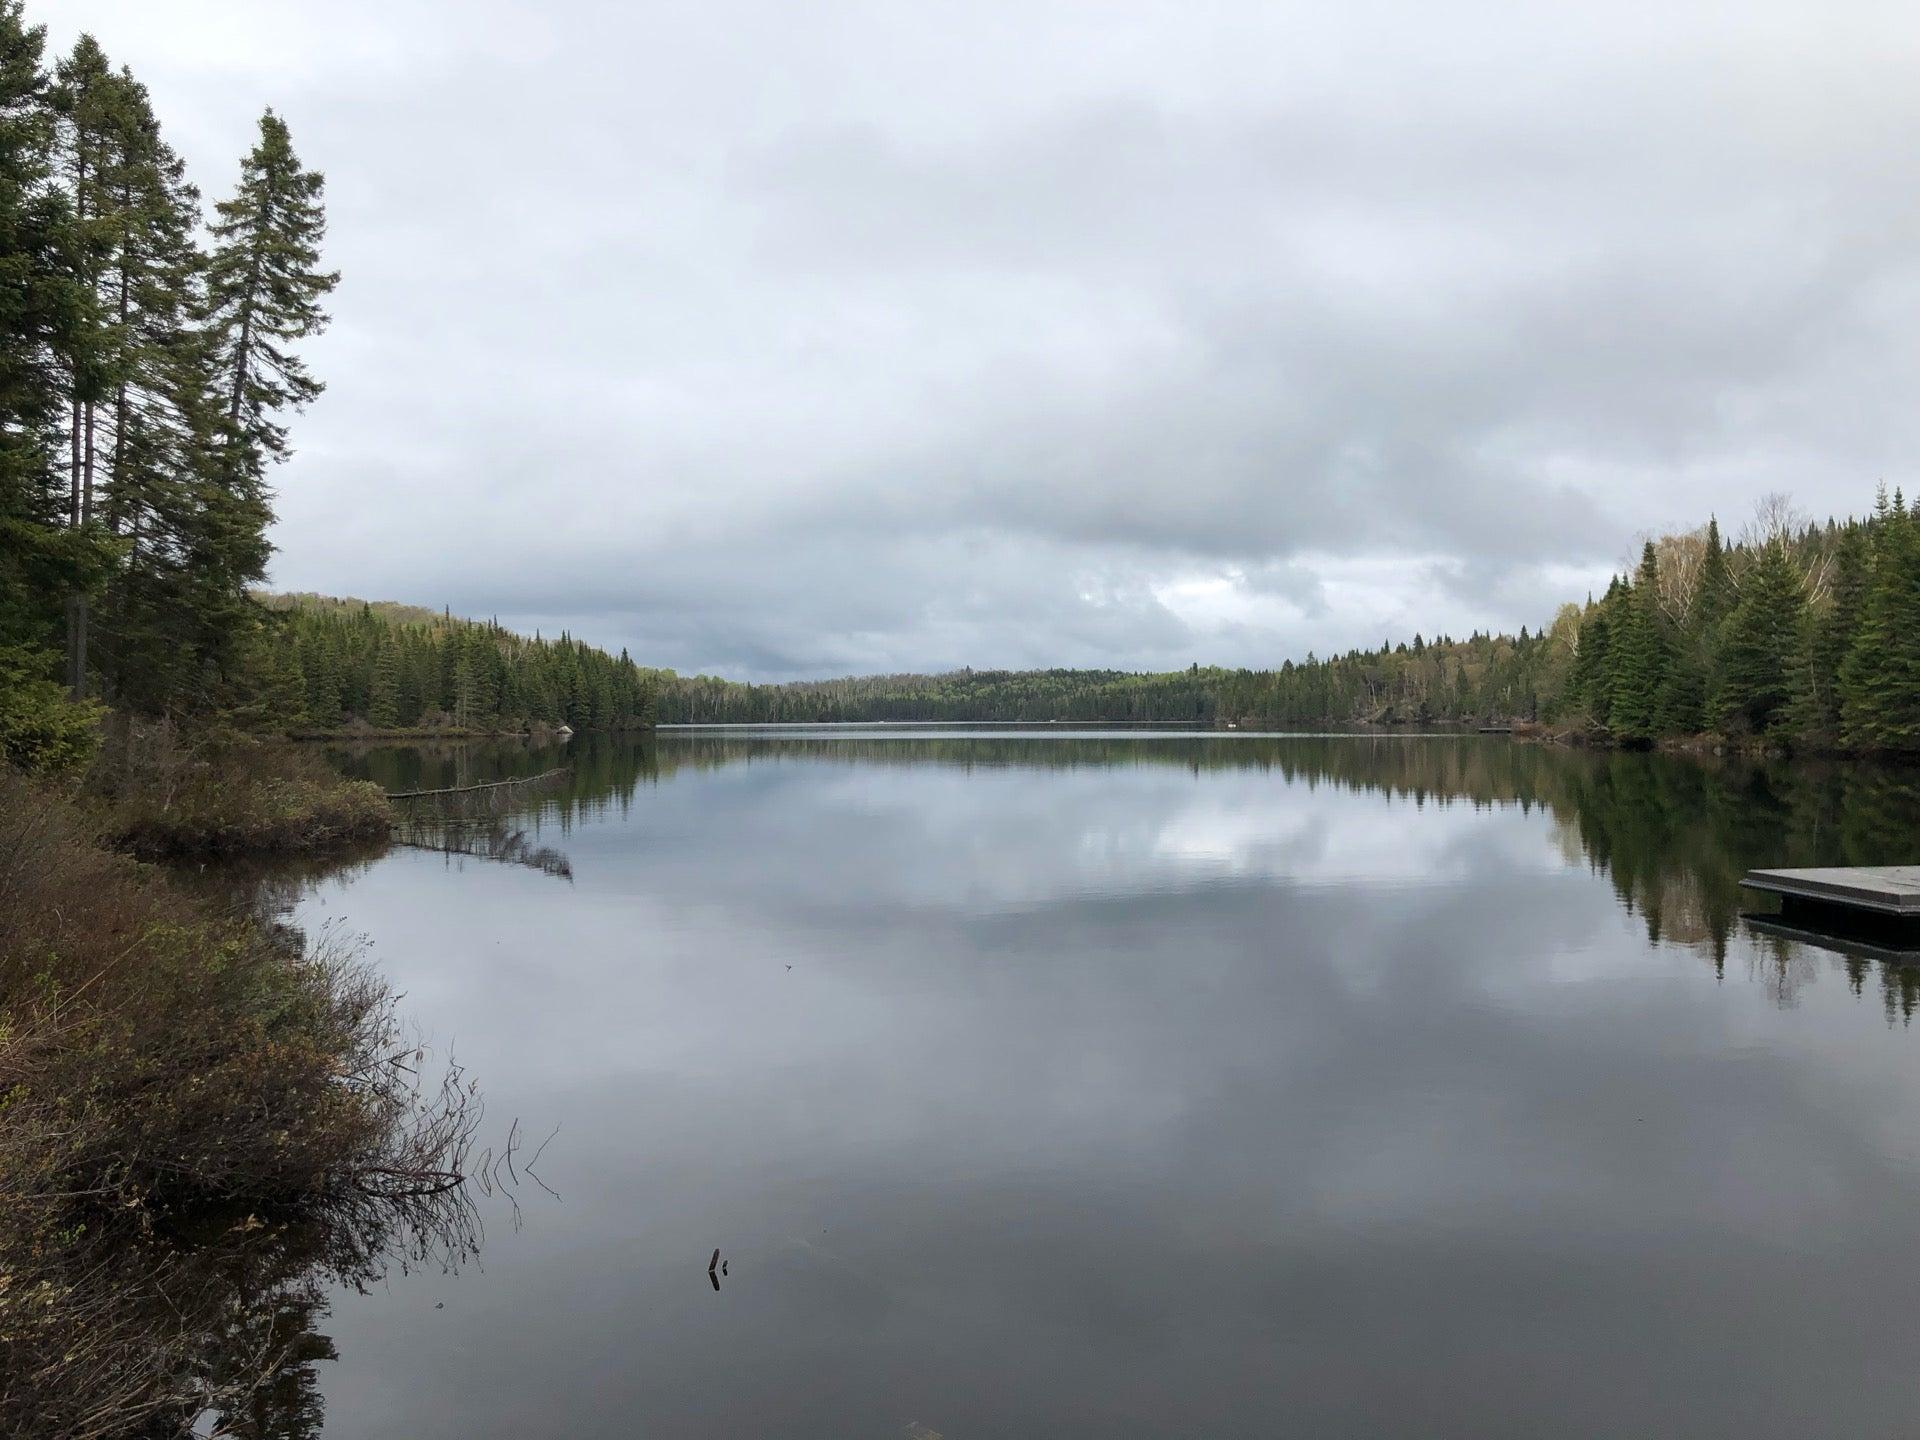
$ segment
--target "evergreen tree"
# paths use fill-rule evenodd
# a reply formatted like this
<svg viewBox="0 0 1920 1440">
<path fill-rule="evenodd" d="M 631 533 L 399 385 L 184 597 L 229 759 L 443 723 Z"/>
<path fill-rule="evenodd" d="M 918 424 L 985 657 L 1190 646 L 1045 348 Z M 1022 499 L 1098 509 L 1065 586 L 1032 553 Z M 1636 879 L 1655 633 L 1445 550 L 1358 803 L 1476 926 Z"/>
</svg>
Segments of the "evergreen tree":
<svg viewBox="0 0 1920 1440">
<path fill-rule="evenodd" d="M 1700 634 L 1711 637 L 1732 606 L 1734 590 L 1716 517 L 1710 517 L 1701 563 L 1696 578 L 1688 616 L 1689 624 Z"/>
<path fill-rule="evenodd" d="M 1873 529 L 1869 578 L 1858 627 L 1840 671 L 1841 730 L 1844 741 L 1853 746 L 1905 750 L 1920 748 L 1920 534 L 1920 522 L 1898 498 L 1890 507 L 1883 498 Z"/>
<path fill-rule="evenodd" d="M 105 577 L 106 551 L 97 534 L 74 525 L 60 452 L 65 442 L 64 407 L 74 388 L 75 344 L 85 318 L 81 246 L 65 196 L 54 182 L 54 117 L 43 67 L 44 29 L 25 25 L 19 0 L 0 0 L 0 650 L 10 651 L 21 674 L 52 673 L 46 654 L 60 642 L 70 598 L 83 597 Z"/>
<path fill-rule="evenodd" d="M 1712 713 L 1715 722 L 1732 733 L 1777 734 L 1795 714 L 1795 706 L 1805 689 L 1809 663 L 1806 596 L 1803 580 L 1779 539 L 1767 543 L 1745 574 L 1739 599 L 1723 627 Z"/>
<path fill-rule="evenodd" d="M 1841 676 L 1850 649 L 1861 624 L 1868 588 L 1868 559 L 1865 533 L 1858 523 L 1850 521 L 1834 536 L 1830 592 L 1827 603 L 1813 621 L 1813 660 L 1803 716 L 1797 728 L 1810 737 L 1827 743 L 1837 738 L 1841 730 Z"/>
<path fill-rule="evenodd" d="M 324 388 L 310 374 L 292 346 L 323 331 L 328 319 L 321 304 L 337 283 L 339 275 L 319 269 L 325 226 L 322 175 L 301 167 L 285 123 L 270 110 L 261 117 L 259 141 L 243 162 L 239 187 L 232 198 L 220 203 L 211 230 L 216 241 L 208 268 L 209 311 L 218 340 L 220 379 L 230 443 L 238 448 L 238 469 L 260 484 L 267 465 L 287 455 L 287 432 L 280 416 L 306 407 Z"/>
<path fill-rule="evenodd" d="M 1665 620 L 1658 601 L 1658 561 L 1652 542 L 1647 543 L 1633 584 L 1617 602 L 1621 622 L 1611 641 L 1609 725 L 1619 738 L 1634 741 L 1650 740 L 1661 728 L 1662 696 L 1668 693 L 1669 648 Z"/>
<path fill-rule="evenodd" d="M 1670 653 L 1657 691 L 1654 716 L 1654 732 L 1660 735 L 1690 735 L 1702 730 L 1705 721 L 1707 693 L 1705 671 L 1684 657 Z"/>
<path fill-rule="evenodd" d="M 99 278 L 107 381 L 95 430 L 101 441 L 99 510 L 116 545 L 117 563 L 101 607 L 99 668 L 109 697 L 145 710 L 190 709 L 213 703 L 208 670 L 246 637 L 211 585 L 215 534 L 223 519 L 214 484 L 213 417 L 204 336 L 197 327 L 201 258 L 194 239 L 201 221 L 198 192 L 186 181 L 183 164 L 162 138 L 145 89 L 123 72 L 105 82 L 112 107 L 102 170 L 100 231 L 104 241 Z"/>
<path fill-rule="evenodd" d="M 115 356 L 101 293 L 103 262 L 110 236 L 108 172 L 114 135 L 122 123 L 120 87 L 94 37 L 82 34 L 70 55 L 56 65 L 54 83 L 47 93 L 72 242 L 74 322 L 63 347 L 67 373 L 67 527 L 90 544 L 98 540 L 94 525 L 98 406 L 111 381 Z M 78 586 L 66 596 L 67 683 L 75 699 L 87 694 L 90 593 Z"/>
<path fill-rule="evenodd" d="M 1613 665 L 1612 644 L 1615 615 L 1621 604 L 1621 582 L 1617 576 L 1612 579 L 1602 600 L 1596 604 L 1590 602 L 1579 629 L 1579 647 L 1569 686 L 1577 703 L 1585 707 L 1594 724 L 1608 725 L 1612 690 Z"/>
<path fill-rule="evenodd" d="M 400 723 L 399 667 L 396 645 L 384 639 L 376 642 L 367 715 L 370 724 L 382 728 L 393 728 Z"/>
</svg>

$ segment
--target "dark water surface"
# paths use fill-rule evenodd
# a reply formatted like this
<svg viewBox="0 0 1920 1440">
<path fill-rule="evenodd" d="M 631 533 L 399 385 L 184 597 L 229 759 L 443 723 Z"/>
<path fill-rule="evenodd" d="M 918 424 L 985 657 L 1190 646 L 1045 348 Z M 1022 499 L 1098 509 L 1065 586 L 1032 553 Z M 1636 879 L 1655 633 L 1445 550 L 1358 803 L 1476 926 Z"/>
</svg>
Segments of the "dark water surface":
<svg viewBox="0 0 1920 1440">
<path fill-rule="evenodd" d="M 1640 755 L 1595 756 L 1475 738 L 1068 736 L 1048 733 L 662 734 L 657 741 L 358 753 L 344 762 L 398 790 L 576 765 L 518 821 L 572 871 L 402 849 L 312 884 L 296 916 L 365 933 L 416 1022 L 479 1077 L 499 1127 L 516 1115 L 536 1140 L 557 1124 L 518 1229 L 494 1209 L 480 1268 L 339 1296 L 323 1324 L 340 1356 L 319 1369 L 329 1437 L 502 1437 L 1741 1436 L 1908 1435 L 1920 1428 L 1920 1050 L 1913 971 L 1760 936 L 1739 917 L 1746 865 L 1920 859 L 1920 779 L 1866 768 L 1755 768 Z M 705 1268 L 716 1245 L 729 1263 L 717 1294 Z"/>
</svg>

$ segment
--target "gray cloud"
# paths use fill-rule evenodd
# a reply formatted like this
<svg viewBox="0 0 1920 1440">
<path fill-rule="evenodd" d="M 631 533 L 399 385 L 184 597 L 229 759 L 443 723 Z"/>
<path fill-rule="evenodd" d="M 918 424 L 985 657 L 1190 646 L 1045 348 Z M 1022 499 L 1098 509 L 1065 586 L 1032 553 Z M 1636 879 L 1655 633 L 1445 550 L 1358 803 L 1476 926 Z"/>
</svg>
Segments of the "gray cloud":
<svg viewBox="0 0 1920 1440">
<path fill-rule="evenodd" d="M 40 7 L 61 45 L 86 26 L 145 79 L 205 189 L 223 189 L 259 106 L 275 103 L 330 180 L 338 323 L 313 356 L 330 383 L 281 478 L 280 584 L 407 599 L 573 631 L 657 663 L 761 677 L 955 665 L 1263 663 L 1393 636 L 1537 624 L 1623 559 L 1638 533 L 1741 513 L 1759 492 L 1786 488 L 1815 513 L 1863 508 L 1877 480 L 1911 481 L 1920 373 L 1920 95 L 1910 83 L 1920 29 L 1908 6 L 1865 4 L 1511 6 L 978 3 L 919 6 L 375 0 L 62 0 Z"/>
</svg>

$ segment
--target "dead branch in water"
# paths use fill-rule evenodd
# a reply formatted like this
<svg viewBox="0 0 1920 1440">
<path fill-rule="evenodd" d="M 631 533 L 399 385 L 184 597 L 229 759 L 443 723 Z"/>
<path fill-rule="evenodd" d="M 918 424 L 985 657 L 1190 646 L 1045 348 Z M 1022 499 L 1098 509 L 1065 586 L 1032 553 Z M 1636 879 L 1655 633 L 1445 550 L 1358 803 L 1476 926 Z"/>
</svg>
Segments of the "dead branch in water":
<svg viewBox="0 0 1920 1440">
<path fill-rule="evenodd" d="M 533 776 L 516 778 L 467 786 L 389 793 L 386 798 L 390 800 L 410 800 L 428 797 L 465 794 L 514 786 L 529 786 L 550 781 L 570 773 L 569 767 L 559 767 Z"/>
</svg>

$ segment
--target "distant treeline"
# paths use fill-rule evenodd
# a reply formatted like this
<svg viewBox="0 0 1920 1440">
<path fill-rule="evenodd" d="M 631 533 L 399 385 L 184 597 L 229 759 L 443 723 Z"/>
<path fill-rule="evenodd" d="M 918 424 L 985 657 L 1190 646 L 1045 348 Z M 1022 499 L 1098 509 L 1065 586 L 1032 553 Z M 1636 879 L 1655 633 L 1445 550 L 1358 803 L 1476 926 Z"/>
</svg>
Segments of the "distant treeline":
<svg viewBox="0 0 1920 1440">
<path fill-rule="evenodd" d="M 1628 744 L 1713 733 L 1729 737 L 1861 751 L 1920 749 L 1920 520 L 1896 492 L 1868 520 L 1810 524 L 1771 498 L 1743 541 L 1725 544 L 1717 524 L 1647 543 L 1635 573 L 1616 577 L 1600 599 L 1565 605 L 1545 631 L 1414 640 L 1261 670 L 1209 668 L 1154 674 L 1099 670 L 961 671 L 938 675 L 901 674 L 776 685 L 744 685 L 707 676 L 668 678 L 659 709 L 663 722 L 746 723 L 908 720 L 1145 721 L 1284 726 L 1532 721 L 1589 730 Z"/>
<path fill-rule="evenodd" d="M 523 730 L 543 725 L 602 730 L 649 725 L 653 720 L 657 684 L 622 651 L 618 658 L 563 634 L 558 639 L 526 638 L 490 622 L 473 622 L 408 606 L 304 595 L 263 597 L 269 609 L 277 611 L 281 643 L 274 648 L 262 724 L 297 731 L 333 731 L 361 725 L 382 729 Z"/>
<path fill-rule="evenodd" d="M 1531 715 L 1538 707 L 1537 675 L 1544 646 L 1525 631 L 1519 638 L 1479 635 L 1460 642 L 1445 637 L 1320 661 L 1314 657 L 1267 671 L 1194 666 L 1185 671 L 1154 673 L 1059 669 L 1040 671 L 967 670 L 937 675 L 905 674 L 774 685 L 737 684 L 707 676 L 674 678 L 662 698 L 663 721 L 740 723 L 922 720 L 989 721 L 1176 722 L 1210 725 L 1228 721 L 1304 725 L 1439 720 L 1493 713 Z"/>
</svg>

